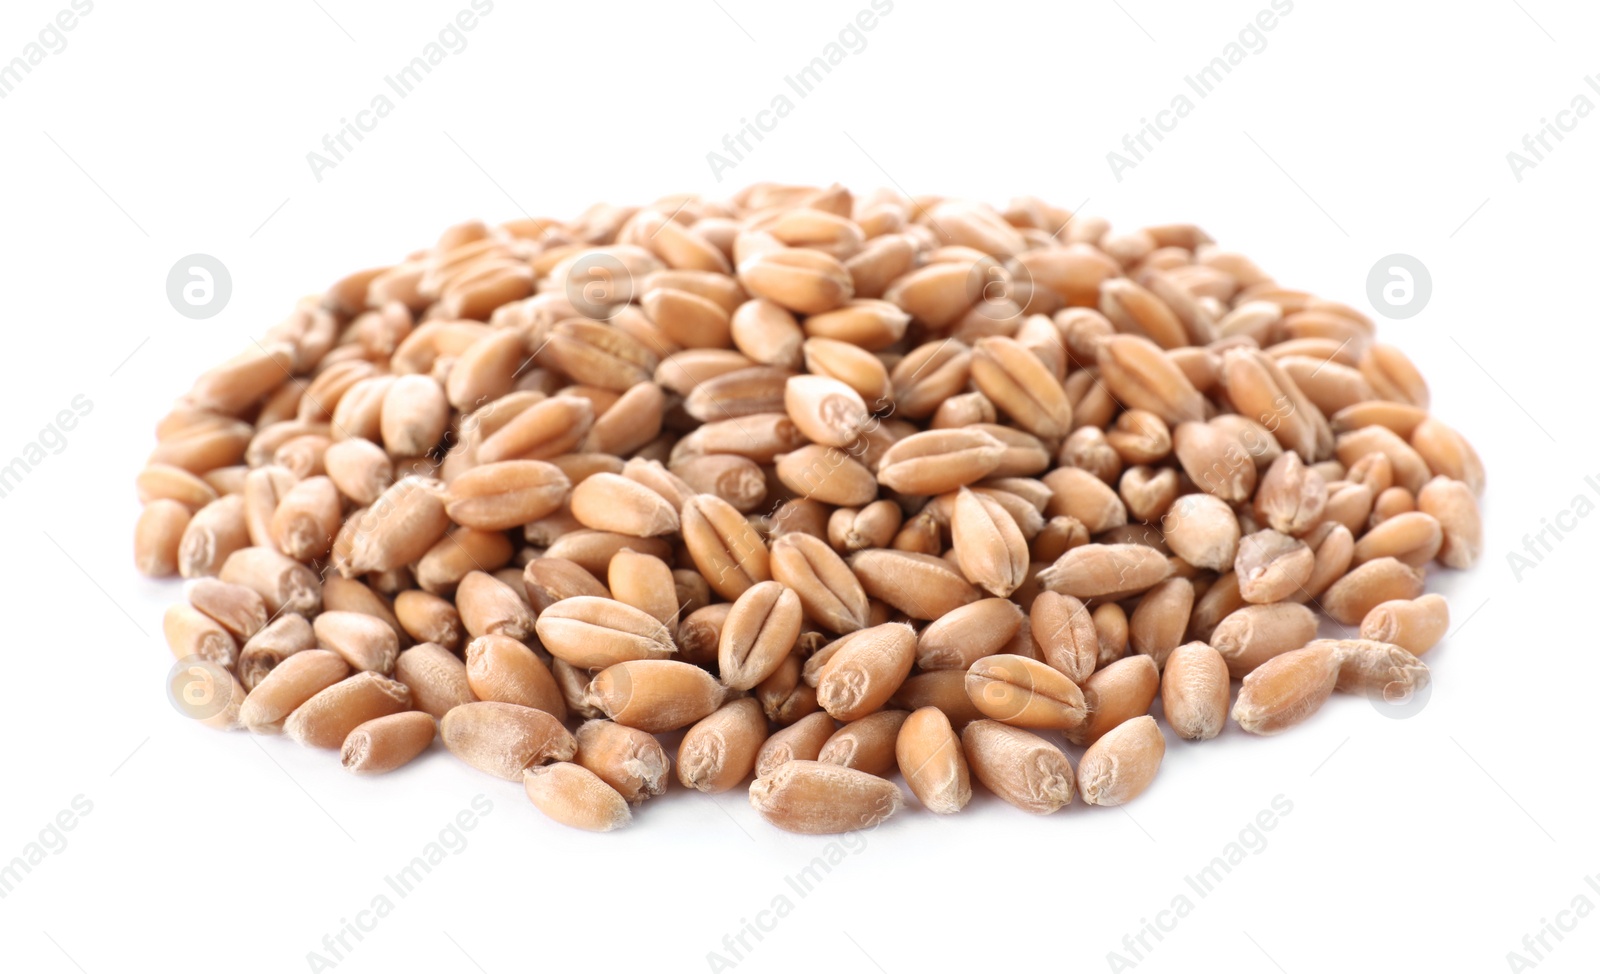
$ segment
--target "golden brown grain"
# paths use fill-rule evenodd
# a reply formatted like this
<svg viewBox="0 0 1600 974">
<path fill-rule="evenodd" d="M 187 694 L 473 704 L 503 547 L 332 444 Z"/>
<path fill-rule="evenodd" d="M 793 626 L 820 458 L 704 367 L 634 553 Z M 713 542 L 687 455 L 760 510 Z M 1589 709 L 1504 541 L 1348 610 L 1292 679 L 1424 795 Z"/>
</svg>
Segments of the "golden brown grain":
<svg viewBox="0 0 1600 974">
<path fill-rule="evenodd" d="M 778 669 L 755 689 L 755 693 L 769 719 L 781 726 L 786 726 L 820 710 L 815 688 L 804 681 L 802 657 L 799 653 L 792 653 Z"/>
<path fill-rule="evenodd" d="M 961 735 L 963 753 L 972 773 L 989 790 L 1012 805 L 1034 814 L 1050 814 L 1069 804 L 1075 793 L 1075 774 L 1067 756 L 1046 740 L 1027 731 L 991 720 L 976 720 L 966 726 Z"/>
<path fill-rule="evenodd" d="M 576 751 L 576 741 L 557 719 L 544 711 L 509 703 L 484 701 L 466 703 L 449 710 L 440 723 L 440 738 L 452 753 L 472 767 L 511 781 L 520 780 L 525 769 L 546 762 L 571 760 Z"/>
<path fill-rule="evenodd" d="M 1084 696 L 1077 685 L 1058 671 L 1043 663 L 1019 655 L 1000 654 L 980 658 L 966 672 L 966 690 L 975 707 L 987 717 L 1014 726 L 1040 729 L 1069 730 L 1080 727 L 1088 716 Z"/>
<path fill-rule="evenodd" d="M 678 514 L 663 497 L 646 486 L 614 473 L 598 473 L 583 480 L 571 489 L 570 510 L 579 523 L 591 529 L 615 532 L 643 538 L 676 533 L 679 527 Z"/>
<path fill-rule="evenodd" d="M 229 494 L 205 505 L 189 520 L 178 543 L 178 573 L 189 579 L 218 574 L 233 554 L 251 544 L 250 522 L 246 516 L 245 497 Z"/>
<path fill-rule="evenodd" d="M 169 607 L 163 618 L 163 633 L 175 658 L 179 660 L 197 657 L 231 670 L 236 662 L 239 649 L 237 640 L 227 629 L 214 619 L 190 605 L 179 604 Z"/>
<path fill-rule="evenodd" d="M 1423 593 L 1423 578 L 1421 572 L 1393 558 L 1386 557 L 1373 560 L 1355 568 L 1328 588 L 1319 601 L 1324 610 L 1337 621 L 1348 626 L 1358 625 L 1371 610 L 1381 603 L 1401 599 L 1415 599 Z"/>
<path fill-rule="evenodd" d="M 488 634 L 502 635 L 525 642 L 533 636 L 535 616 L 524 596 L 500 578 L 480 570 L 473 570 L 461 579 L 455 594 L 455 603 L 465 630 L 472 638 Z"/>
<path fill-rule="evenodd" d="M 162 577 L 177 574 L 179 567 L 179 548 L 191 519 L 191 510 L 177 500 L 157 499 L 147 504 L 141 513 L 135 529 L 135 566 L 143 574 L 153 577 Z"/>
<path fill-rule="evenodd" d="M 248 641 L 267 626 L 269 616 L 264 602 L 257 592 L 243 586 L 231 584 L 215 579 L 206 578 L 193 580 L 185 585 L 185 595 L 191 606 L 213 619 L 244 645 L 248 645 Z"/>
<path fill-rule="evenodd" d="M 1141 795 L 1152 782 L 1165 754 L 1165 738 L 1153 717 L 1141 715 L 1112 729 L 1087 749 L 1078 766 L 1078 787 L 1085 801 L 1092 805 L 1112 806 L 1123 804 Z"/>
<path fill-rule="evenodd" d="M 784 763 L 794 760 L 817 760 L 823 748 L 835 732 L 835 721 L 824 712 L 813 712 L 799 719 L 769 736 L 758 752 L 754 772 L 757 777 L 767 776 Z"/>
<path fill-rule="evenodd" d="M 686 787 L 710 794 L 722 793 L 742 783 L 754 769 L 758 753 L 767 736 L 767 723 L 759 702 L 753 698 L 745 697 L 730 701 L 697 722 L 685 733 L 677 754 L 678 780 Z"/>
<path fill-rule="evenodd" d="M 411 702 L 410 692 L 404 684 L 375 672 L 359 672 L 319 691 L 289 713 L 283 724 L 284 733 L 302 745 L 327 749 L 339 749 L 352 730 L 368 721 L 409 710 Z"/>
<path fill-rule="evenodd" d="M 682 511 L 682 537 L 691 559 L 715 592 L 730 600 L 735 599 L 753 584 L 770 579 L 769 551 L 755 530 L 738 511 L 721 499 L 710 495 L 698 494 L 686 501 Z"/>
<path fill-rule="evenodd" d="M 1101 639 L 1093 617 L 1078 598 L 1047 590 L 1038 594 L 1029 610 L 1029 630 L 1046 662 L 1080 686 L 1094 672 L 1101 656 Z"/>
<path fill-rule="evenodd" d="M 558 823 L 589 831 L 606 832 L 625 826 L 631 821 L 632 813 L 624 797 L 593 772 L 583 766 L 563 760 L 556 763 L 524 769 L 521 775 L 530 801 L 542 812 Z"/>
<path fill-rule="evenodd" d="M 1323 640 L 1270 659 L 1246 676 L 1232 711 L 1233 718 L 1243 729 L 1255 734 L 1274 734 L 1303 721 L 1318 711 L 1331 694 L 1339 677 L 1342 658 L 1331 641 Z"/>
<path fill-rule="evenodd" d="M 1243 605 L 1222 619 L 1209 634 L 1208 641 L 1224 658 L 1233 678 L 1241 678 L 1271 658 L 1302 647 L 1315 638 L 1318 624 L 1316 615 L 1306 606 L 1293 603 L 1276 603 L 1264 605 Z"/>
<path fill-rule="evenodd" d="M 406 635 L 420 643 L 434 642 L 451 651 L 460 647 L 464 633 L 458 612 L 451 602 L 430 593 L 412 589 L 400 592 L 395 596 L 393 610 L 396 618 Z"/>
<path fill-rule="evenodd" d="M 636 659 L 612 664 L 595 675 L 588 690 L 594 705 L 614 721 L 652 733 L 661 733 L 687 726 L 713 712 L 724 700 L 726 689 L 703 669 L 679 661 L 662 659 Z"/>
<path fill-rule="evenodd" d="M 541 461 L 514 460 L 487 464 L 467 471 L 450 482 L 446 494 L 446 512 L 456 524 L 487 531 L 506 530 L 538 519 L 558 510 L 571 488 L 569 480 L 559 468 Z"/>
<path fill-rule="evenodd" d="M 1005 445 L 989 433 L 973 429 L 939 429 L 913 434 L 898 441 L 883 454 L 878 467 L 878 480 L 885 486 L 905 494 L 941 494 L 978 481 L 995 471 L 1005 455 Z"/>
<path fill-rule="evenodd" d="M 411 690 L 413 707 L 438 719 L 457 706 L 475 700 L 464 664 L 454 653 L 435 643 L 421 643 L 400 653 L 395 663 L 394 676 Z"/>
<path fill-rule="evenodd" d="M 882 777 L 888 777 L 896 765 L 895 751 L 898 732 L 909 715 L 906 710 L 891 709 L 881 711 L 850 721 L 833 733 L 824 743 L 817 757 L 818 761 L 852 768 Z"/>
<path fill-rule="evenodd" d="M 971 789 L 968 765 L 959 738 L 946 715 L 936 707 L 923 707 L 906 718 L 896 738 L 895 753 L 897 765 L 912 792 L 927 809 L 937 814 L 951 814 L 961 810 L 971 799 Z"/>
<path fill-rule="evenodd" d="M 247 728 L 258 733 L 281 733 L 284 719 L 318 693 L 344 679 L 350 672 L 349 665 L 337 654 L 325 650 L 308 649 L 293 655 L 264 676 L 246 697 L 240 710 L 240 721 Z"/>
<path fill-rule="evenodd" d="M 1341 661 L 1335 689 L 1344 692 L 1365 694 L 1390 704 L 1403 704 L 1428 685 L 1431 679 L 1430 668 L 1413 654 L 1401 647 L 1385 642 L 1364 639 L 1318 640 L 1331 645 Z"/>
<path fill-rule="evenodd" d="M 964 671 L 980 658 L 1001 652 L 1015 637 L 1027 619 L 1016 604 L 1009 599 L 987 598 L 960 607 L 927 625 L 918 636 L 916 651 L 916 665 L 923 670 L 954 669 Z"/>
<path fill-rule="evenodd" d="M 1439 594 L 1429 594 L 1413 600 L 1394 600 L 1381 603 L 1370 609 L 1361 622 L 1360 633 L 1362 638 L 1397 645 L 1415 655 L 1420 656 L 1438 643 L 1448 633 L 1450 618 L 1447 601 Z"/>
<path fill-rule="evenodd" d="M 720 629 L 717 654 L 719 674 L 723 683 L 736 690 L 749 690 L 770 676 L 789 654 L 799 636 L 802 620 L 801 601 L 795 592 L 775 581 L 760 582 L 744 592 L 734 603 Z"/>
<path fill-rule="evenodd" d="M 1237 555 L 1241 534 L 1238 519 L 1226 502 L 1210 494 L 1196 493 L 1177 498 L 1160 522 L 1164 540 L 1173 553 L 1195 567 L 1219 571 L 1231 570 Z"/>
<path fill-rule="evenodd" d="M 578 749 L 574 760 L 604 781 L 630 802 L 635 804 L 665 792 L 669 760 L 659 741 L 649 733 L 605 720 L 591 719 L 580 725 L 575 734 Z"/>
<path fill-rule="evenodd" d="M 292 613 L 278 616 L 247 640 L 241 648 L 236 669 L 237 675 L 247 690 L 252 690 L 275 668 L 293 654 L 316 647 L 316 640 L 310 624 L 304 617 Z"/>
<path fill-rule="evenodd" d="M 562 600 L 550 606 L 538 617 L 535 628 L 542 644 L 551 654 L 575 666 L 596 669 L 631 660 L 659 660 L 669 656 L 676 650 L 670 634 L 660 621 L 633 607 L 607 598 L 592 596 L 579 596 Z"/>
<path fill-rule="evenodd" d="M 849 558 L 849 565 L 867 595 L 888 605 L 914 619 L 933 620 L 978 599 L 980 594 L 953 565 L 941 558 L 932 555 L 886 549 L 866 549 Z"/>
<path fill-rule="evenodd" d="M 475 638 L 466 648 L 465 677 L 473 699 L 512 703 L 544 711 L 563 721 L 567 718 L 567 708 L 559 687 L 548 666 L 525 644 L 506 636 L 490 634 Z"/>
<path fill-rule="evenodd" d="M 1483 547 L 1483 532 L 1481 512 L 1476 498 L 1468 484 L 1441 475 L 1427 482 L 1417 494 L 1418 510 L 1435 518 L 1441 526 L 1443 535 L 1438 557 L 1441 564 L 1458 569 L 1470 568 L 1477 560 Z"/>
<path fill-rule="evenodd" d="M 956 560 L 967 579 L 996 596 L 1007 597 L 1022 584 L 1028 565 L 1028 545 L 1015 519 L 994 498 L 962 487 L 958 493 L 950 521 L 952 545 Z"/>
<path fill-rule="evenodd" d="M 846 721 L 858 719 L 877 710 L 894 695 L 909 673 L 915 658 L 916 637 L 910 625 L 891 623 L 860 630 L 837 642 L 837 648 L 818 671 L 816 683 L 818 703 L 835 719 Z"/>
<path fill-rule="evenodd" d="M 1271 529 L 1251 533 L 1241 539 L 1233 567 L 1238 580 L 1240 593 L 1247 602 L 1262 604 L 1280 602 L 1301 589 L 1310 579 L 1315 562 L 1311 549 L 1302 541 Z"/>
<path fill-rule="evenodd" d="M 1152 657 L 1160 668 L 1165 665 L 1168 657 L 1182 641 L 1190 619 L 1195 596 L 1194 584 L 1186 578 L 1174 577 L 1161 582 L 1142 596 L 1129 619 L 1129 640 L 1134 651 Z"/>
<path fill-rule="evenodd" d="M 1228 664 L 1220 652 L 1203 642 L 1192 642 L 1180 646 L 1169 656 L 1161 678 L 1160 695 L 1164 717 L 1180 738 L 1188 740 L 1209 740 L 1221 733 L 1227 719 L 1230 692 Z"/>
<path fill-rule="evenodd" d="M 773 541 L 770 556 L 770 570 L 773 578 L 796 595 L 805 614 L 811 621 L 836 633 L 853 632 L 867 624 L 867 595 L 860 581 L 841 557 L 819 538 L 804 534 L 787 534 Z"/>
<path fill-rule="evenodd" d="M 427 713 L 409 711 L 376 718 L 355 726 L 340 747 L 341 765 L 355 774 L 382 774 L 404 765 L 422 753 L 432 742 L 436 733 L 435 719 Z"/>
<path fill-rule="evenodd" d="M 1131 655 L 1113 662 L 1096 671 L 1082 686 L 1088 719 L 1077 727 L 1068 731 L 1067 738 L 1074 743 L 1091 744 L 1119 724 L 1145 714 L 1154 701 L 1160 686 L 1159 670 L 1152 658 L 1144 655 Z"/>
<path fill-rule="evenodd" d="M 1103 598 L 1120 598 L 1145 592 L 1171 575 L 1171 566 L 1158 550 L 1138 544 L 1090 544 L 1071 549 L 1050 566 L 1039 572 L 1039 583 L 1043 588 L 1082 599 Z"/>
<path fill-rule="evenodd" d="M 794 760 L 757 779 L 750 788 L 750 803 L 764 819 L 780 829 L 801 834 L 829 834 L 874 828 L 893 815 L 904 802 L 898 787 L 882 778 L 855 769 L 812 761 Z"/>
</svg>

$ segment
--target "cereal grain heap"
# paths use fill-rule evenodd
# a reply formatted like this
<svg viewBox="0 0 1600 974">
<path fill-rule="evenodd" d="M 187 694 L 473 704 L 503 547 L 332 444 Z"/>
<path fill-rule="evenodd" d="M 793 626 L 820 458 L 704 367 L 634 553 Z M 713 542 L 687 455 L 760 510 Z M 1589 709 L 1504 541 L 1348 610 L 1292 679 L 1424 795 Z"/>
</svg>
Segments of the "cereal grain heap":
<svg viewBox="0 0 1600 974">
<path fill-rule="evenodd" d="M 664 792 L 673 763 L 658 736 L 681 731 L 675 774 L 684 787 L 712 793 L 748 786 L 751 804 L 777 827 L 811 834 L 872 827 L 902 806 L 896 771 L 926 810 L 952 814 L 968 804 L 972 780 L 1030 813 L 1131 801 L 1153 782 L 1171 736 L 1205 741 L 1232 720 L 1247 733 L 1272 734 L 1310 717 L 1335 690 L 1404 699 L 1429 678 L 1422 656 L 1449 628 L 1445 600 L 1423 592 L 1427 566 L 1470 567 L 1481 549 L 1482 463 L 1461 435 L 1431 415 L 1424 378 L 1357 310 L 1286 286 L 1188 224 L 1115 232 L 1103 221 L 1024 198 L 1001 209 L 950 199 L 759 184 L 723 204 L 676 196 L 639 209 L 599 205 L 575 219 L 460 224 L 398 264 L 356 272 L 300 306 L 243 355 L 204 374 L 157 427 L 159 444 L 138 480 L 137 568 L 151 576 L 183 575 L 187 598 L 164 617 L 183 706 L 212 726 L 278 734 L 338 752 L 354 773 L 388 772 L 426 751 L 435 737 L 470 766 L 524 784 L 531 802 L 560 823 L 602 831 L 628 823 L 635 805 Z M 1349 638 L 1318 639 L 1322 615 L 1343 625 Z"/>
</svg>

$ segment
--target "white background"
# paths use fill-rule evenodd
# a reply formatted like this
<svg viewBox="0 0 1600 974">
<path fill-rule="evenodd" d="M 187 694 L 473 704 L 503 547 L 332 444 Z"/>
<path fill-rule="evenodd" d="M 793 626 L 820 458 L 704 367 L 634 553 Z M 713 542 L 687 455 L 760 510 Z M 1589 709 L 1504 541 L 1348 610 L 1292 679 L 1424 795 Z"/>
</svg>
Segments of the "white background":
<svg viewBox="0 0 1600 974">
<path fill-rule="evenodd" d="M 0 505 L 6 583 L 0 861 L 15 855 L 80 794 L 94 809 L 0 905 L 1 966 L 10 971 L 295 971 L 480 793 L 493 809 L 443 864 L 350 952 L 337 971 L 712 970 L 706 955 L 786 892 L 794 907 L 735 970 L 903 973 L 994 968 L 1092 972 L 1182 892 L 1195 906 L 1138 964 L 1138 971 L 1493 971 L 1579 895 L 1599 906 L 1600 843 L 1593 834 L 1594 551 L 1600 519 L 1589 518 L 1519 582 L 1506 557 L 1600 478 L 1594 446 L 1594 238 L 1600 119 L 1587 118 L 1518 182 L 1505 155 L 1587 87 L 1600 20 L 1592 5 L 1532 0 L 1463 3 L 1297 2 L 1253 53 L 1139 166 L 1115 179 L 1105 157 L 1264 9 L 1267 0 L 948 4 L 900 0 L 842 65 L 718 185 L 704 157 L 863 9 L 867 0 L 495 4 L 475 32 L 339 165 L 315 180 L 305 156 L 383 88 L 382 79 L 418 54 L 467 2 L 100 3 L 0 104 L 0 241 L 6 348 L 0 459 L 15 456 L 79 393 L 94 410 Z M 963 815 L 938 820 L 915 807 L 870 835 L 803 899 L 783 883 L 829 844 L 768 829 L 736 791 L 713 799 L 678 791 L 644 806 L 630 830 L 598 837 L 553 826 L 511 785 L 434 753 L 387 779 L 355 780 L 324 752 L 198 728 L 165 702 L 160 612 L 179 592 L 132 571 L 133 477 L 153 443 L 153 423 L 199 371 L 258 337 L 298 299 L 354 268 L 394 260 L 462 217 L 571 216 L 592 201 L 643 202 L 676 190 L 721 195 L 758 178 L 884 186 L 992 200 L 1032 193 L 1130 226 L 1191 219 L 1291 284 L 1366 308 L 1366 273 L 1384 254 L 1411 253 L 1431 269 L 1434 297 L 1420 316 L 1379 325 L 1430 377 L 1437 412 L 1474 439 L 1489 468 L 1487 548 L 1477 570 L 1432 578 L 1451 598 L 1457 631 L 1428 657 L 1436 681 L 1428 705 L 1410 719 L 1387 719 L 1364 699 L 1340 698 L 1288 735 L 1172 745 L 1155 786 L 1125 811 L 1082 806 L 1036 819 L 981 794 Z M 199 251 L 232 270 L 232 302 L 210 321 L 180 318 L 164 295 L 168 268 Z M 1205 899 L 1184 884 L 1281 794 L 1293 812 Z M 0 63 L 18 55 L 67 2 L 8 0 L 0 14 Z M 1538 971 L 1592 971 L 1600 954 L 1600 915 L 1588 915 L 1548 951 Z"/>
</svg>

